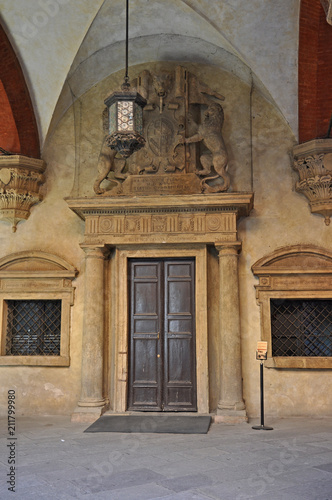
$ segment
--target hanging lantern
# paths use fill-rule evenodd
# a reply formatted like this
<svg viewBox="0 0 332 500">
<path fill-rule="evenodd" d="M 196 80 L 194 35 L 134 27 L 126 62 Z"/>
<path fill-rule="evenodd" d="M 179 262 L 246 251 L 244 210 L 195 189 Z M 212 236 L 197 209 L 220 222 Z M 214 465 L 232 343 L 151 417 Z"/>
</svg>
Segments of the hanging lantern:
<svg viewBox="0 0 332 500">
<path fill-rule="evenodd" d="M 144 146 L 145 142 L 143 135 L 143 108 L 147 101 L 137 92 L 130 91 L 130 87 L 120 92 L 115 92 L 106 99 L 105 103 L 108 109 L 109 121 L 109 135 L 107 139 L 107 143 L 110 148 L 119 152 L 123 157 L 127 158 L 134 152 L 140 149 Z"/>
<path fill-rule="evenodd" d="M 128 74 L 128 43 L 129 21 L 129 11 L 128 0 L 126 0 L 126 47 L 125 78 L 120 91 L 115 92 L 108 96 L 104 102 L 108 109 L 109 123 L 109 135 L 107 139 L 107 143 L 110 148 L 115 150 L 124 157 L 126 158 L 143 147 L 145 143 L 143 135 L 143 109 L 146 104 L 146 100 L 136 91 L 131 91 Z"/>
</svg>

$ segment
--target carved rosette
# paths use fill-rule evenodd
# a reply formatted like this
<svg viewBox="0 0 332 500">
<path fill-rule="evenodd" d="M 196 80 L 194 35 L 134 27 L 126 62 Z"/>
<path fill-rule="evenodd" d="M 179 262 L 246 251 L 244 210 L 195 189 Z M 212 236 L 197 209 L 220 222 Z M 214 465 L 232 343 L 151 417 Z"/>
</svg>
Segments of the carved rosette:
<svg viewBox="0 0 332 500">
<path fill-rule="evenodd" d="M 43 173 L 45 169 L 45 165 L 42 160 L 30 158 L 19 155 L 5 155 L 0 157 L 0 220 L 11 224 L 15 233 L 17 225 L 20 221 L 28 219 L 31 207 L 42 199 L 39 191 L 41 185 L 44 181 Z"/>
<path fill-rule="evenodd" d="M 330 225 L 330 218 L 332 214 L 332 139 L 321 139 L 312 141 L 299 145 L 294 148 L 294 169 L 298 171 L 299 175 L 299 180 L 295 186 L 296 190 L 306 196 L 309 201 L 312 213 L 320 214 L 324 216 L 326 225 Z"/>
</svg>

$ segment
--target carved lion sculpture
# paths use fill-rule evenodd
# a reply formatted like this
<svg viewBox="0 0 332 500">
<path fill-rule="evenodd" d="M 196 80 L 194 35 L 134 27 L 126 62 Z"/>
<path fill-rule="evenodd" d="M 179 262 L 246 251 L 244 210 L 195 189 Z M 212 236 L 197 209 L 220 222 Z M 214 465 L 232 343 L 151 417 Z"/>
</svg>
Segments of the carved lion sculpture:
<svg viewBox="0 0 332 500">
<path fill-rule="evenodd" d="M 204 114 L 204 118 L 203 122 L 198 129 L 198 133 L 189 138 L 184 139 L 186 143 L 202 142 L 210 152 L 206 152 L 201 155 L 200 159 L 203 169 L 196 172 L 199 176 L 207 176 L 202 181 L 202 190 L 209 192 L 215 192 L 226 191 L 230 185 L 230 178 L 226 171 L 228 158 L 226 148 L 222 136 L 222 127 L 224 119 L 223 109 L 219 103 L 211 103 L 208 107 Z M 207 181 L 219 178 L 220 176 L 223 180 L 223 185 L 217 185 L 213 187 L 207 184 Z M 217 174 L 210 176 L 212 170 L 212 166 Z"/>
<path fill-rule="evenodd" d="M 98 160 L 98 175 L 94 183 L 94 190 L 96 194 L 102 194 L 107 191 L 100 186 L 103 181 L 107 178 L 111 171 L 115 172 L 114 173 L 114 177 L 110 180 L 115 183 L 119 186 L 121 183 L 118 179 L 122 180 L 126 178 L 126 174 L 121 173 L 125 165 L 125 160 L 116 158 L 115 157 L 117 153 L 116 151 L 111 149 L 107 144 L 108 113 L 107 108 L 103 111 L 103 122 L 104 138 L 102 144 L 101 149 Z"/>
</svg>

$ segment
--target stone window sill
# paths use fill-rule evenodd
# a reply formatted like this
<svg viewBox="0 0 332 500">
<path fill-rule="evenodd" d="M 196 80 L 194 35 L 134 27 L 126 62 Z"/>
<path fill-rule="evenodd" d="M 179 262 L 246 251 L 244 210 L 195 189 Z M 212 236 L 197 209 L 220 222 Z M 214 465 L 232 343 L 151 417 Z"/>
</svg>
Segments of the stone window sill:
<svg viewBox="0 0 332 500">
<path fill-rule="evenodd" d="M 70 365 L 70 360 L 69 356 L 13 356 L 7 355 L 5 356 L 0 356 L 0 366 L 55 366 L 64 367 Z"/>
<path fill-rule="evenodd" d="M 286 369 L 332 369 L 332 357 L 273 357 L 267 359 L 264 363 L 265 368 Z"/>
</svg>

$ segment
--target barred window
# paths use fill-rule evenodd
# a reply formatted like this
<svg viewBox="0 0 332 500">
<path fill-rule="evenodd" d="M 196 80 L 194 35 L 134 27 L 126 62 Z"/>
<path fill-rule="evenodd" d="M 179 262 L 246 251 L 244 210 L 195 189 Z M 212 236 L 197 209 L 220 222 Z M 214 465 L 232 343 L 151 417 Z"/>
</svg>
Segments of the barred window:
<svg viewBox="0 0 332 500">
<path fill-rule="evenodd" d="M 6 300 L 7 310 L 6 349 L 6 355 L 17 356 L 60 356 L 61 309 L 61 300 Z"/>
<path fill-rule="evenodd" d="M 304 356 L 309 357 L 316 356 L 321 356 L 325 357 L 332 356 L 332 300 L 308 299 L 270 299 L 271 313 L 272 355 L 289 357 Z"/>
</svg>

